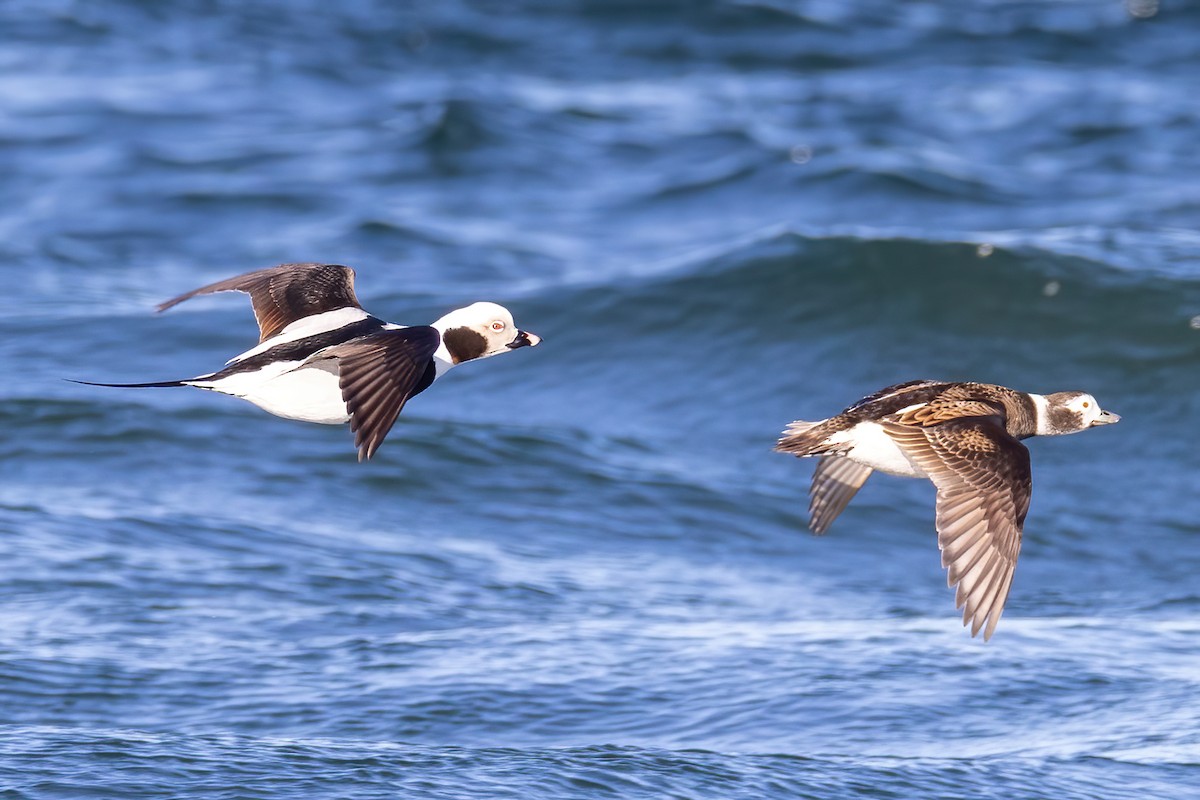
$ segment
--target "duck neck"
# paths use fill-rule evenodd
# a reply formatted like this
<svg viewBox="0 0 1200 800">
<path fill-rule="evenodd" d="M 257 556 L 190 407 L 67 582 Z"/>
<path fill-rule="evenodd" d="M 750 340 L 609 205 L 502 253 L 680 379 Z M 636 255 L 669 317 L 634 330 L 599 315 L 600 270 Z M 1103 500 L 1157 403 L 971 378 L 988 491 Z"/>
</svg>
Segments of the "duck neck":
<svg viewBox="0 0 1200 800">
<path fill-rule="evenodd" d="M 1048 435 L 1052 433 L 1049 424 L 1050 416 L 1048 399 L 1043 395 L 1030 393 L 1026 396 L 1032 408 L 1032 412 L 1025 421 L 1023 432 L 1019 434 L 1010 430 L 1013 435 L 1022 438 L 1035 435 Z"/>
</svg>

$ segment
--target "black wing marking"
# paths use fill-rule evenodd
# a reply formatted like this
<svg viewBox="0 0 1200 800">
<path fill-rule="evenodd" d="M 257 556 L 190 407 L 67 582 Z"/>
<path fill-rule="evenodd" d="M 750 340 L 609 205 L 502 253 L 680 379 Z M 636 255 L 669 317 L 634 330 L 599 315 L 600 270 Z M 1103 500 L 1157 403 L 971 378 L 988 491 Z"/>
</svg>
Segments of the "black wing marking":
<svg viewBox="0 0 1200 800">
<path fill-rule="evenodd" d="M 845 508 L 872 473 L 873 469 L 841 456 L 823 456 L 819 461 L 813 476 L 810 491 L 810 529 L 814 534 L 822 535 Z"/>
<path fill-rule="evenodd" d="M 983 628 L 985 641 L 991 637 L 1004 609 L 1020 548 L 1023 524 L 1029 507 L 1032 483 L 1028 450 L 1005 430 L 1003 421 L 996 416 L 957 419 L 927 428 L 884 423 L 885 430 L 930 477 L 937 488 L 936 524 L 943 565 L 948 571 L 948 585 L 957 586 L 956 607 L 963 607 L 963 625 L 970 623 L 973 637 Z"/>
<path fill-rule="evenodd" d="M 382 443 L 407 401 L 429 385 L 431 378 L 427 373 L 435 368 L 430 360 L 442 341 L 439 332 L 431 326 L 416 326 L 383 331 L 322 350 L 317 359 L 338 358 L 340 390 L 347 407 L 360 461 L 370 458 Z"/>
<path fill-rule="evenodd" d="M 250 295 L 255 316 L 260 328 L 260 342 L 277 334 L 292 322 L 312 315 L 347 307 L 361 308 L 354 292 L 354 270 L 350 267 L 328 264 L 299 263 L 281 265 L 229 278 L 191 291 L 160 304 L 156 309 L 161 312 L 195 296 L 226 291 L 241 291 Z"/>
<path fill-rule="evenodd" d="M 941 393 L 948 384 L 944 382 L 920 379 L 885 387 L 861 399 L 841 412 L 856 417 L 877 417 L 914 403 L 926 402 Z"/>
</svg>

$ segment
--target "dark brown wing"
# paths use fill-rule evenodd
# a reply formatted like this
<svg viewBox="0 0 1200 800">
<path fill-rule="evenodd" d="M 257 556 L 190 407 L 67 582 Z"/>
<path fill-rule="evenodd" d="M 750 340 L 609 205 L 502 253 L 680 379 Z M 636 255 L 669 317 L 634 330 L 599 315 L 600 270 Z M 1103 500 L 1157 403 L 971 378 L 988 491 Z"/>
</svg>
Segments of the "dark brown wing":
<svg viewBox="0 0 1200 800">
<path fill-rule="evenodd" d="M 340 388 L 348 410 L 360 461 L 371 457 L 381 444 L 407 401 L 428 386 L 427 371 L 433 369 L 431 358 L 440 345 L 440 335 L 435 328 L 428 326 L 415 326 L 376 333 L 321 351 L 320 358 L 333 357 L 338 359 Z"/>
<path fill-rule="evenodd" d="M 843 412 L 857 418 L 865 418 L 876 419 L 911 404 L 928 402 L 942 393 L 948 384 L 943 382 L 920 379 L 889 386 L 875 392 L 854 403 Z"/>
<path fill-rule="evenodd" d="M 813 476 L 810 491 L 810 530 L 817 535 L 824 534 L 835 519 L 845 508 L 872 473 L 872 468 L 840 456 L 823 456 L 819 461 Z"/>
<path fill-rule="evenodd" d="M 1000 416 L 962 418 L 925 428 L 884 423 L 885 430 L 917 465 L 927 473 L 937 488 L 936 525 L 943 566 L 948 569 L 948 585 L 957 586 L 956 607 L 964 607 L 963 624 L 971 624 L 972 637 L 983 627 L 985 641 L 991 637 L 1003 611 L 1020 548 L 1023 523 L 1029 507 L 1031 492 L 1031 474 L 1028 450 L 1007 432 Z"/>
<path fill-rule="evenodd" d="M 156 309 L 161 312 L 195 296 L 226 291 L 242 291 L 250 295 L 254 312 L 260 328 L 260 342 L 277 334 L 292 322 L 308 316 L 347 307 L 361 308 L 354 292 L 354 270 L 349 267 L 329 264 L 301 263 L 281 265 L 237 276 L 196 289 L 160 304 Z"/>
</svg>

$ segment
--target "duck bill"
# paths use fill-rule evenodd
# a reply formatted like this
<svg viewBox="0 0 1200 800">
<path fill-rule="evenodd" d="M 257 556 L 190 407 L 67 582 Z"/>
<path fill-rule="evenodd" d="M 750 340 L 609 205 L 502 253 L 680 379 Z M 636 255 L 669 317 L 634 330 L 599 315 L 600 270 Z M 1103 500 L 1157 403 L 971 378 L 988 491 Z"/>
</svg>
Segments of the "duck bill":
<svg viewBox="0 0 1200 800">
<path fill-rule="evenodd" d="M 1118 415 L 1108 411 L 1102 411 L 1100 415 L 1091 423 L 1091 427 L 1116 423 L 1122 418 Z"/>
<path fill-rule="evenodd" d="M 509 349 L 515 349 L 528 346 L 530 347 L 538 345 L 541 341 L 541 337 L 523 330 L 518 330 L 516 337 L 511 342 L 506 345 Z"/>
</svg>

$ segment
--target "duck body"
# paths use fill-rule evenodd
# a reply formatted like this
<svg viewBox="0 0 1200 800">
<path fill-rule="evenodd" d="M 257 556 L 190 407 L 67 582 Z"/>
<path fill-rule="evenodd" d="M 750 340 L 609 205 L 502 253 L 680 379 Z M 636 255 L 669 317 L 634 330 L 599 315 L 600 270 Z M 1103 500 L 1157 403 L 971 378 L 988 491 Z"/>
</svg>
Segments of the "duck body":
<svg viewBox="0 0 1200 800">
<path fill-rule="evenodd" d="M 889 386 L 862 399 L 831 418 L 814 422 L 796 421 L 787 426 L 775 449 L 800 457 L 820 457 L 810 488 L 810 530 L 823 535 L 875 470 L 899 476 L 930 479 L 937 488 L 937 538 L 950 585 L 958 585 L 957 606 L 964 607 L 964 622 L 990 639 L 1008 596 L 1032 489 L 1029 453 L 1020 440 L 1037 435 L 1062 435 L 1118 421 L 1119 416 L 1102 410 L 1091 395 L 1081 392 L 1061 392 L 1045 395 L 1022 392 L 996 384 L 918 380 Z"/>
<path fill-rule="evenodd" d="M 237 290 L 250 295 L 261 336 L 257 345 L 229 360 L 221 370 L 187 379 L 137 384 L 90 384 L 131 388 L 189 386 L 241 398 L 276 416 L 318 424 L 351 424 L 361 460 L 374 454 L 407 402 L 456 365 L 540 343 L 540 337 L 517 328 L 509 311 L 496 303 L 478 302 L 448 313 L 430 325 L 407 326 L 383 321 L 362 309 L 354 293 L 354 270 L 340 264 L 297 263 L 280 265 L 216 282 L 166 301 L 157 308 L 161 312 L 197 295 Z"/>
</svg>

